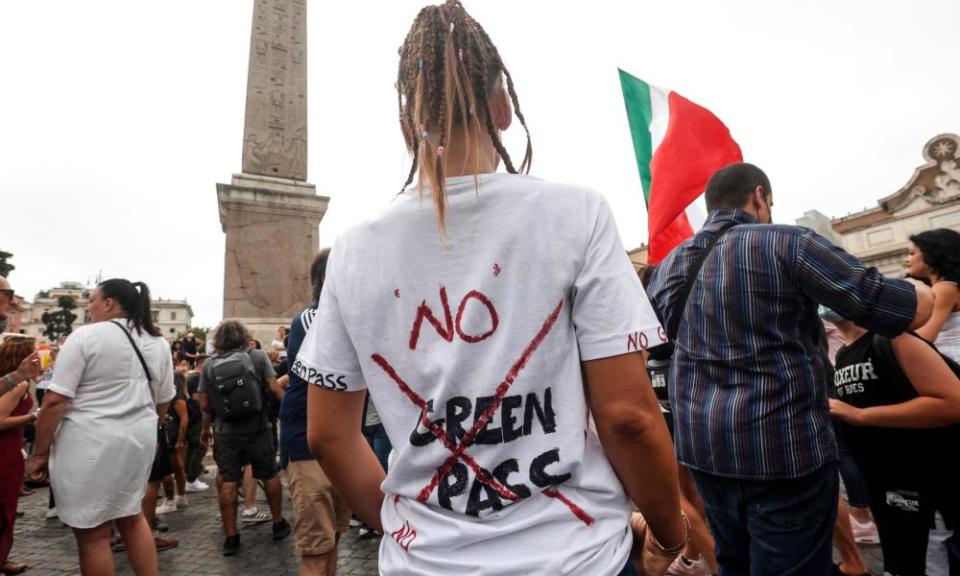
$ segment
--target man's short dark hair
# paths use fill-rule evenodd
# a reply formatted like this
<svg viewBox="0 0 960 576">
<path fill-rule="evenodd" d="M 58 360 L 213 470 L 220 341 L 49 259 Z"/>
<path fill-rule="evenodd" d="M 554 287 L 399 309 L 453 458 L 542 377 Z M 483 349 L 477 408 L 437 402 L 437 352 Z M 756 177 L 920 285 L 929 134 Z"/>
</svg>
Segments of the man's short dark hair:
<svg viewBox="0 0 960 576">
<path fill-rule="evenodd" d="M 313 294 L 313 301 L 318 302 L 325 279 L 325 275 L 328 258 L 331 250 L 327 248 L 320 251 L 315 257 L 311 265 L 310 271 L 310 275 Z"/>
<path fill-rule="evenodd" d="M 725 208 L 742 208 L 758 185 L 763 187 L 765 198 L 770 198 L 771 190 L 769 179 L 761 169 L 749 163 L 737 163 L 726 166 L 712 175 L 707 184 L 704 195 L 708 212 Z"/>
</svg>

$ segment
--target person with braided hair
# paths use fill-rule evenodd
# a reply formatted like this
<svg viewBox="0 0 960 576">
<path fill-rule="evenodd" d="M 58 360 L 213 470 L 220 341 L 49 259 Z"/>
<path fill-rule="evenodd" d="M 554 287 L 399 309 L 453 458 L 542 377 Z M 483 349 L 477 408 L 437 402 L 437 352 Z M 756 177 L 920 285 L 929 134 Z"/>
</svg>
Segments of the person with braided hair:
<svg viewBox="0 0 960 576">
<path fill-rule="evenodd" d="M 125 543 L 131 566 L 138 576 L 157 574 L 157 548 L 168 548 L 168 540 L 155 538 L 141 508 L 161 432 L 158 424 L 164 420 L 169 402 L 174 398 L 173 367 L 169 347 L 153 323 L 150 308 L 150 292 L 144 283 L 112 278 L 99 284 L 88 299 L 88 311 L 92 322 L 77 329 L 67 339 L 58 356 L 55 374 L 47 389 L 37 425 L 36 440 L 30 471 L 33 480 L 49 480 L 56 499 L 58 517 L 73 529 L 79 550 L 81 573 L 85 576 L 115 573 L 110 544 L 111 523 L 115 524 Z"/>
<path fill-rule="evenodd" d="M 341 495 L 368 526 L 383 533 L 378 566 L 381 575 L 505 574 L 614 576 L 634 574 L 633 545 L 643 574 L 663 574 L 686 542 L 689 529 L 679 506 L 677 468 L 669 438 L 639 352 L 662 330 L 624 251 L 610 209 L 601 195 L 584 187 L 554 183 L 528 177 L 533 149 L 511 75 L 485 29 L 455 0 L 420 10 L 401 47 L 397 85 L 400 127 L 414 161 L 402 192 L 382 213 L 334 241 L 315 318 L 291 364 L 291 372 L 307 383 L 307 444 Z M 375 403 L 392 447 L 387 474 L 360 432 L 366 393 Z M 500 140 L 515 114 L 527 134 L 526 151 L 517 166 Z M 635 540 L 630 528 L 631 499 L 644 515 Z"/>
</svg>

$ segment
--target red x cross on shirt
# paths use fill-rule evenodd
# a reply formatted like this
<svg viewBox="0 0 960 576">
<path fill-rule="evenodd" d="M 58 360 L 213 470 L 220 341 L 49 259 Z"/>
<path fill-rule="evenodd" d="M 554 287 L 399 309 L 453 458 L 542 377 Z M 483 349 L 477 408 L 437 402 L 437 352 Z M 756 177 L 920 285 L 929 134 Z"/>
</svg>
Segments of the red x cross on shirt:
<svg viewBox="0 0 960 576">
<path fill-rule="evenodd" d="M 452 453 L 436 472 L 431 480 L 420 492 L 417 500 L 424 502 L 428 499 L 443 477 L 448 474 L 457 461 L 461 460 L 473 470 L 479 481 L 495 490 L 503 497 L 510 500 L 517 500 L 518 496 L 483 470 L 466 451 L 476 436 L 496 413 L 503 399 L 518 376 L 555 324 L 563 307 L 564 301 L 562 297 L 531 341 L 529 342 L 496 389 L 493 400 L 456 445 L 449 438 L 443 429 L 427 416 L 428 406 L 425 400 L 414 391 L 410 387 L 383 356 L 375 353 L 370 357 L 397 385 L 401 391 L 421 410 L 421 422 Z M 542 492 L 549 497 L 555 498 L 567 505 L 576 516 L 589 525 L 593 523 L 594 519 L 551 486 Z"/>
</svg>

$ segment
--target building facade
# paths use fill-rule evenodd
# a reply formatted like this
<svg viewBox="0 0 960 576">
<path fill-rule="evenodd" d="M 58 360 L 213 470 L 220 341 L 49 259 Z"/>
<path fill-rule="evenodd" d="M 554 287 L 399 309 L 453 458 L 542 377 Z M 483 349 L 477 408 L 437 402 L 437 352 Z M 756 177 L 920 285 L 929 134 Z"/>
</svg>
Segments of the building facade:
<svg viewBox="0 0 960 576">
<path fill-rule="evenodd" d="M 58 310 L 60 297 L 71 297 L 76 305 L 72 312 L 78 317 L 73 324 L 74 329 L 90 322 L 87 307 L 89 297 L 95 288 L 76 282 L 62 282 L 57 287 L 39 292 L 32 302 L 24 302 L 21 308 L 20 324 L 15 331 L 42 339 L 45 327 L 42 318 L 44 313 Z M 192 308 L 186 300 L 152 299 L 151 310 L 153 321 L 166 339 L 171 341 L 191 327 L 193 315 Z"/>
<path fill-rule="evenodd" d="M 830 239 L 869 266 L 875 266 L 885 275 L 900 276 L 904 274 L 904 264 L 910 235 L 936 228 L 949 228 L 960 231 L 960 136 L 953 134 L 940 134 L 927 142 L 922 151 L 925 163 L 917 168 L 906 184 L 891 194 L 878 200 L 877 206 L 854 214 L 831 219 L 817 211 L 808 211 L 797 223 L 811 228 Z"/>
</svg>

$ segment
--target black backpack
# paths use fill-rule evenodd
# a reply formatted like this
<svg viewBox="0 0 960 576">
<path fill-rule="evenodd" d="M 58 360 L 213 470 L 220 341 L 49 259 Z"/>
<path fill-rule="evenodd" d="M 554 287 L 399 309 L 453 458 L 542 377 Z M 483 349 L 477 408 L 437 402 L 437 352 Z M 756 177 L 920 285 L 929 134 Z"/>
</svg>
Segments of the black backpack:
<svg viewBox="0 0 960 576">
<path fill-rule="evenodd" d="M 204 387 L 212 400 L 213 409 L 218 419 L 225 422 L 234 422 L 243 421 L 261 414 L 263 410 L 262 384 L 256 372 L 252 359 L 247 351 L 234 351 L 208 360 L 210 379 L 210 383 Z"/>
</svg>

